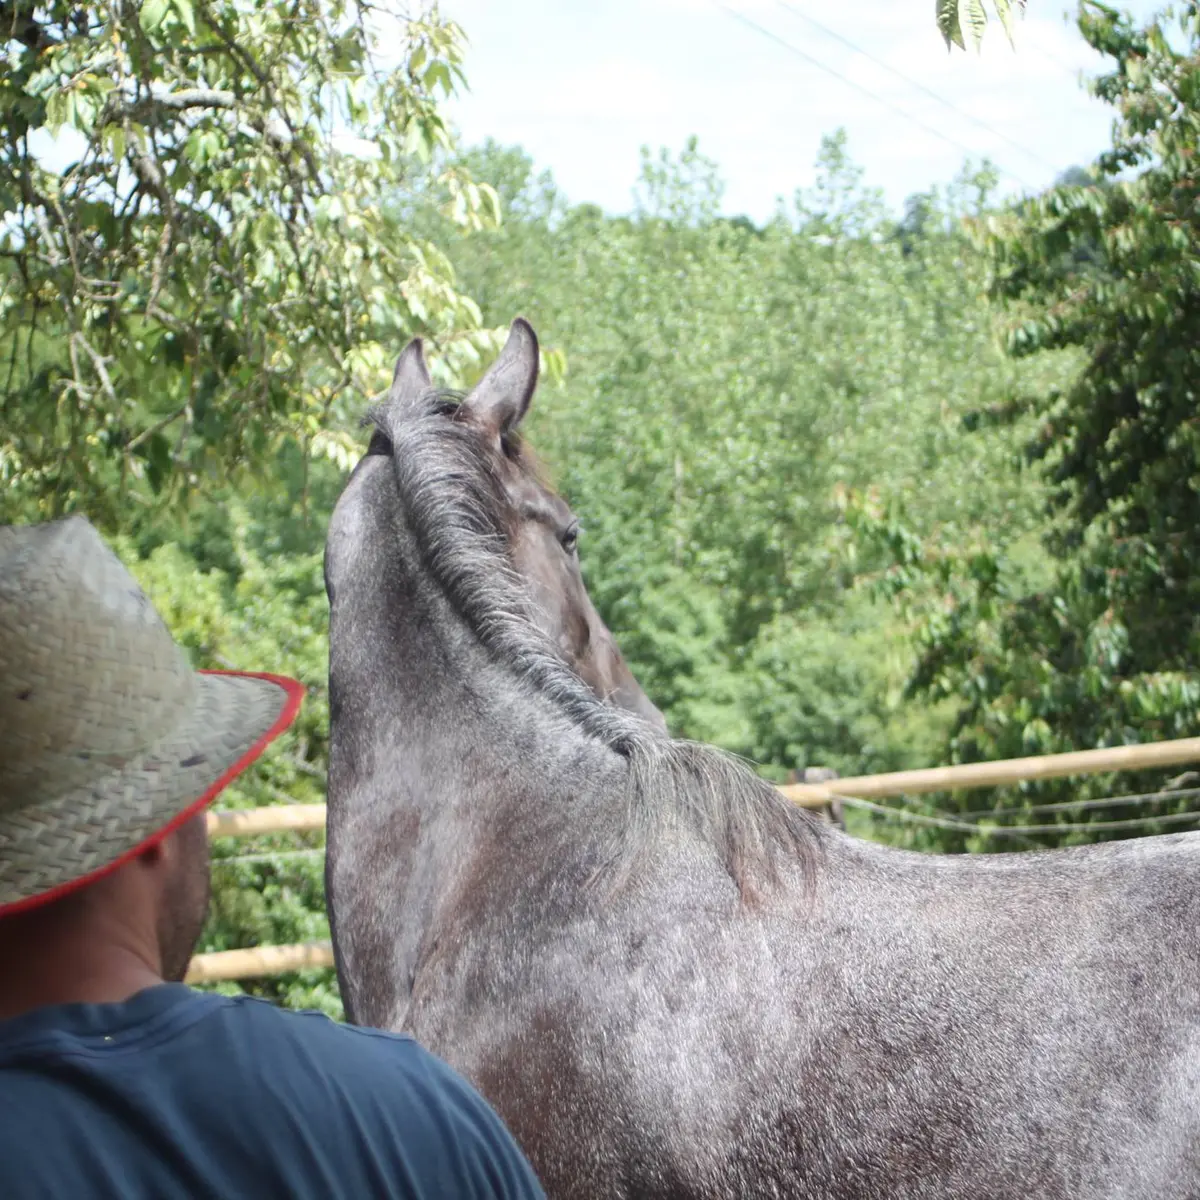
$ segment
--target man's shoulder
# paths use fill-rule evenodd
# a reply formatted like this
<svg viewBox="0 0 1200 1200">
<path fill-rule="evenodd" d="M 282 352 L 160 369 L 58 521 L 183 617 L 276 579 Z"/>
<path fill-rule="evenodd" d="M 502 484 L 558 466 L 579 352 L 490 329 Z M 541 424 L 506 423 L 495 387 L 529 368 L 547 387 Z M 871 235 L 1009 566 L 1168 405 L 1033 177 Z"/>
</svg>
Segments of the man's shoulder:
<svg viewBox="0 0 1200 1200">
<path fill-rule="evenodd" d="M 270 1057 L 270 1067 L 260 1055 L 257 1066 L 292 1077 L 272 1080 L 272 1091 L 289 1090 L 311 1119 L 331 1132 L 344 1120 L 352 1121 L 354 1134 L 396 1146 L 420 1147 L 428 1169 L 436 1177 L 455 1180 L 463 1195 L 541 1197 L 541 1189 L 511 1135 L 484 1097 L 459 1073 L 408 1035 L 342 1024 L 319 1012 L 286 1010 L 254 997 L 230 997 L 223 1018 L 232 1027 L 244 1023 L 248 1042 Z M 320 1081 L 333 1081 L 336 1086 L 322 1086 Z"/>
<path fill-rule="evenodd" d="M 311 1043 L 313 1039 L 324 1041 L 346 1052 L 357 1053 L 407 1053 L 415 1049 L 420 1052 L 420 1044 L 408 1034 L 343 1023 L 316 1009 L 286 1009 L 268 1000 L 245 994 L 220 997 L 230 1019 L 258 1023 L 277 1032 L 279 1036 Z"/>
<path fill-rule="evenodd" d="M 27 1183 L 15 1196 L 182 1195 L 378 1196 L 406 1200 L 448 1195 L 483 1200 L 535 1200 L 543 1195 L 529 1165 L 499 1117 L 462 1076 L 406 1035 L 341 1025 L 321 1013 L 285 1011 L 259 999 L 203 993 L 175 983 L 150 988 L 121 1003 L 68 1005 L 34 1011 L 0 1023 L 0 1071 L 7 1073 L 0 1094 L 0 1157 L 10 1164 L 0 1190 L 8 1200 L 13 1164 L 21 1160 Z M 47 1129 L 57 1130 L 56 1154 L 34 1154 Z M 147 1151 L 171 1145 L 171 1156 Z"/>
<path fill-rule="evenodd" d="M 342 1023 L 317 1010 L 284 1009 L 266 1000 L 246 995 L 224 997 L 223 1019 L 235 1025 L 241 1023 L 254 1030 L 254 1035 L 290 1048 L 304 1060 L 323 1059 L 331 1069 L 349 1074 L 365 1088 L 382 1079 L 394 1086 L 396 1074 L 430 1076 L 449 1086 L 467 1085 L 448 1065 L 428 1051 L 410 1035 Z"/>
</svg>

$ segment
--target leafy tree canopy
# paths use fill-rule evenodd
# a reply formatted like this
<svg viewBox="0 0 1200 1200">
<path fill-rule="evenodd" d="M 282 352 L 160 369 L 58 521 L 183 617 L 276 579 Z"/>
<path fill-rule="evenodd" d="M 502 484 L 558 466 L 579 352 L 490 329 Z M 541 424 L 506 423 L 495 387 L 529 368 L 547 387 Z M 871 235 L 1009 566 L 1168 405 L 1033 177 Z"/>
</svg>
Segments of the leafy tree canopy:
<svg viewBox="0 0 1200 1200">
<path fill-rule="evenodd" d="M 262 467 L 286 437 L 344 461 L 354 442 L 338 431 L 340 414 L 380 388 L 399 345 L 414 331 L 430 336 L 450 377 L 469 370 L 492 341 L 438 248 L 413 236 L 389 206 L 420 182 L 459 227 L 480 227 L 498 218 L 495 193 L 454 167 L 430 178 L 424 164 L 450 140 L 436 104 L 460 81 L 462 32 L 436 15 L 392 20 L 358 0 L 152 0 L 81 5 L 5 0 L 0 17 L 9 35 L 0 85 L 0 482 L 4 514 L 55 514 L 78 508 L 114 528 L 124 512 L 161 494 L 181 497 L 236 470 Z"/>
<path fill-rule="evenodd" d="M 646 686 L 678 731 L 745 753 L 776 773 L 812 764 L 859 772 L 936 760 L 946 730 L 936 704 L 904 710 L 897 704 L 909 653 L 905 627 L 853 585 L 881 565 L 878 553 L 857 554 L 845 518 L 845 496 L 860 489 L 909 504 L 922 521 L 965 539 L 993 520 L 1027 532 L 1036 525 L 1041 493 L 1011 465 L 1025 428 L 995 427 L 975 438 L 962 437 L 962 420 L 980 404 L 1005 407 L 1032 385 L 1064 377 L 1054 360 L 1014 364 L 996 345 L 979 262 L 959 230 L 963 216 L 986 210 L 995 174 L 971 169 L 955 185 L 921 198 L 922 220 L 897 226 L 836 133 L 824 140 L 815 185 L 800 192 L 765 226 L 719 218 L 720 176 L 693 141 L 678 154 L 646 154 L 632 216 L 607 218 L 588 206 L 571 207 L 519 152 L 492 147 L 466 157 L 471 172 L 495 181 L 509 217 L 502 228 L 460 240 L 449 227 L 436 234 L 490 323 L 519 310 L 567 352 L 571 367 L 562 391 L 543 390 L 531 418 L 532 437 L 583 521 L 582 558 L 593 596 Z"/>
<path fill-rule="evenodd" d="M 1200 419 L 1200 281 L 1195 264 L 1200 232 L 1200 172 L 1196 156 L 1200 119 L 1200 6 L 1193 1 L 1142 28 L 1106 5 L 1088 1 L 1081 8 L 1080 30 L 1110 64 L 1093 89 L 1117 111 L 1113 144 L 1085 179 L 1073 178 L 1012 212 L 987 216 L 976 227 L 991 263 L 990 291 L 1009 311 L 1008 350 L 1018 360 L 1074 353 L 1083 366 L 1066 387 L 1033 390 L 1010 408 L 979 412 L 980 426 L 1019 417 L 1034 422 L 1025 452 L 1050 490 L 1043 543 L 1050 558 L 1033 557 L 998 528 L 974 547 L 941 545 L 911 521 L 878 509 L 861 517 L 895 553 L 890 582 L 909 605 L 924 606 L 923 652 L 911 685 L 918 694 L 962 703 L 953 750 L 961 759 L 991 758 L 1195 735 L 1200 723 Z M 1097 821 L 1136 816 L 1109 811 Z M 1106 829 L 1103 836 L 1128 836 L 1128 829 Z"/>
</svg>

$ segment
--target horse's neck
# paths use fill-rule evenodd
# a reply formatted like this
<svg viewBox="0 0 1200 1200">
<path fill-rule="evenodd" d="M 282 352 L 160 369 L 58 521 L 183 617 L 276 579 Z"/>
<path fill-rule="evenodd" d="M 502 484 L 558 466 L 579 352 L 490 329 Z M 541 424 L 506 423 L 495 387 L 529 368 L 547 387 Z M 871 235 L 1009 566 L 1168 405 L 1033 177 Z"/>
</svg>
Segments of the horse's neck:
<svg viewBox="0 0 1200 1200">
<path fill-rule="evenodd" d="M 449 900 L 466 892 L 488 893 L 480 884 L 481 862 L 506 859 L 552 841 L 551 830 L 562 826 L 564 806 L 618 768 L 612 753 L 589 741 L 550 702 L 537 695 L 509 669 L 493 662 L 440 594 L 426 592 L 379 611 L 376 632 L 388 649 L 372 679 L 369 664 L 342 650 L 337 609 L 331 623 L 331 700 L 338 715 L 330 757 L 329 812 L 329 899 L 349 1009 L 356 1021 L 397 1027 L 402 1025 L 414 971 L 446 927 Z M 403 663 L 403 675 L 385 679 L 391 663 Z M 345 634 L 363 645 L 364 629 Z"/>
</svg>

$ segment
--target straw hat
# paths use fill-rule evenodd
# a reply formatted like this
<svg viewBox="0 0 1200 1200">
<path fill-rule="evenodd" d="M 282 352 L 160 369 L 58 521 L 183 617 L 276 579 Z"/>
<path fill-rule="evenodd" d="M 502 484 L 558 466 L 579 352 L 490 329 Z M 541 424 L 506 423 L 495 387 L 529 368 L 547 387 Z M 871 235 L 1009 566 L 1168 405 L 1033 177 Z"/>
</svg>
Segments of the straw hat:
<svg viewBox="0 0 1200 1200">
<path fill-rule="evenodd" d="M 162 838 L 204 806 L 294 720 L 304 690 L 298 682 L 277 676 L 193 671 L 144 593 L 86 519 L 76 517 L 25 527 L 0 526 L 0 916 L 50 900 L 106 873 Z"/>
</svg>

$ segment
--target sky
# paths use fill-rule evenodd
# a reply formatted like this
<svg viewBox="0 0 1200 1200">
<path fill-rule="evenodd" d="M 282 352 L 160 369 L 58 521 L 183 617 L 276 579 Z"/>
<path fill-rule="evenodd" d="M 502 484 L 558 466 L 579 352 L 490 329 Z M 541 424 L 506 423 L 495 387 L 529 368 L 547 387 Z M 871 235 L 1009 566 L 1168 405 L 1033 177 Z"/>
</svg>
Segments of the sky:
<svg viewBox="0 0 1200 1200">
<path fill-rule="evenodd" d="M 954 178 L 968 157 L 987 157 L 1002 171 L 1001 190 L 1016 193 L 1046 186 L 1067 166 L 1087 164 L 1110 143 L 1111 109 L 1088 96 L 1079 81 L 1104 67 L 1069 20 L 1063 0 L 1033 0 L 1015 28 L 1015 51 L 994 21 L 979 52 L 948 51 L 935 27 L 931 0 L 859 0 L 834 4 L 794 0 L 441 0 L 441 14 L 461 24 L 470 42 L 464 66 L 470 90 L 450 102 L 448 113 L 468 145 L 489 138 L 526 149 L 539 169 L 549 168 L 571 202 L 597 204 L 613 213 L 630 209 L 642 145 L 679 151 L 694 133 L 702 153 L 718 161 L 725 184 L 724 210 L 763 221 L 773 213 L 778 199 L 812 183 L 821 136 L 845 127 L 850 155 L 898 212 L 906 196 Z M 1126 7 L 1141 19 L 1161 6 L 1151 0 L 1127 0 Z"/>
</svg>

